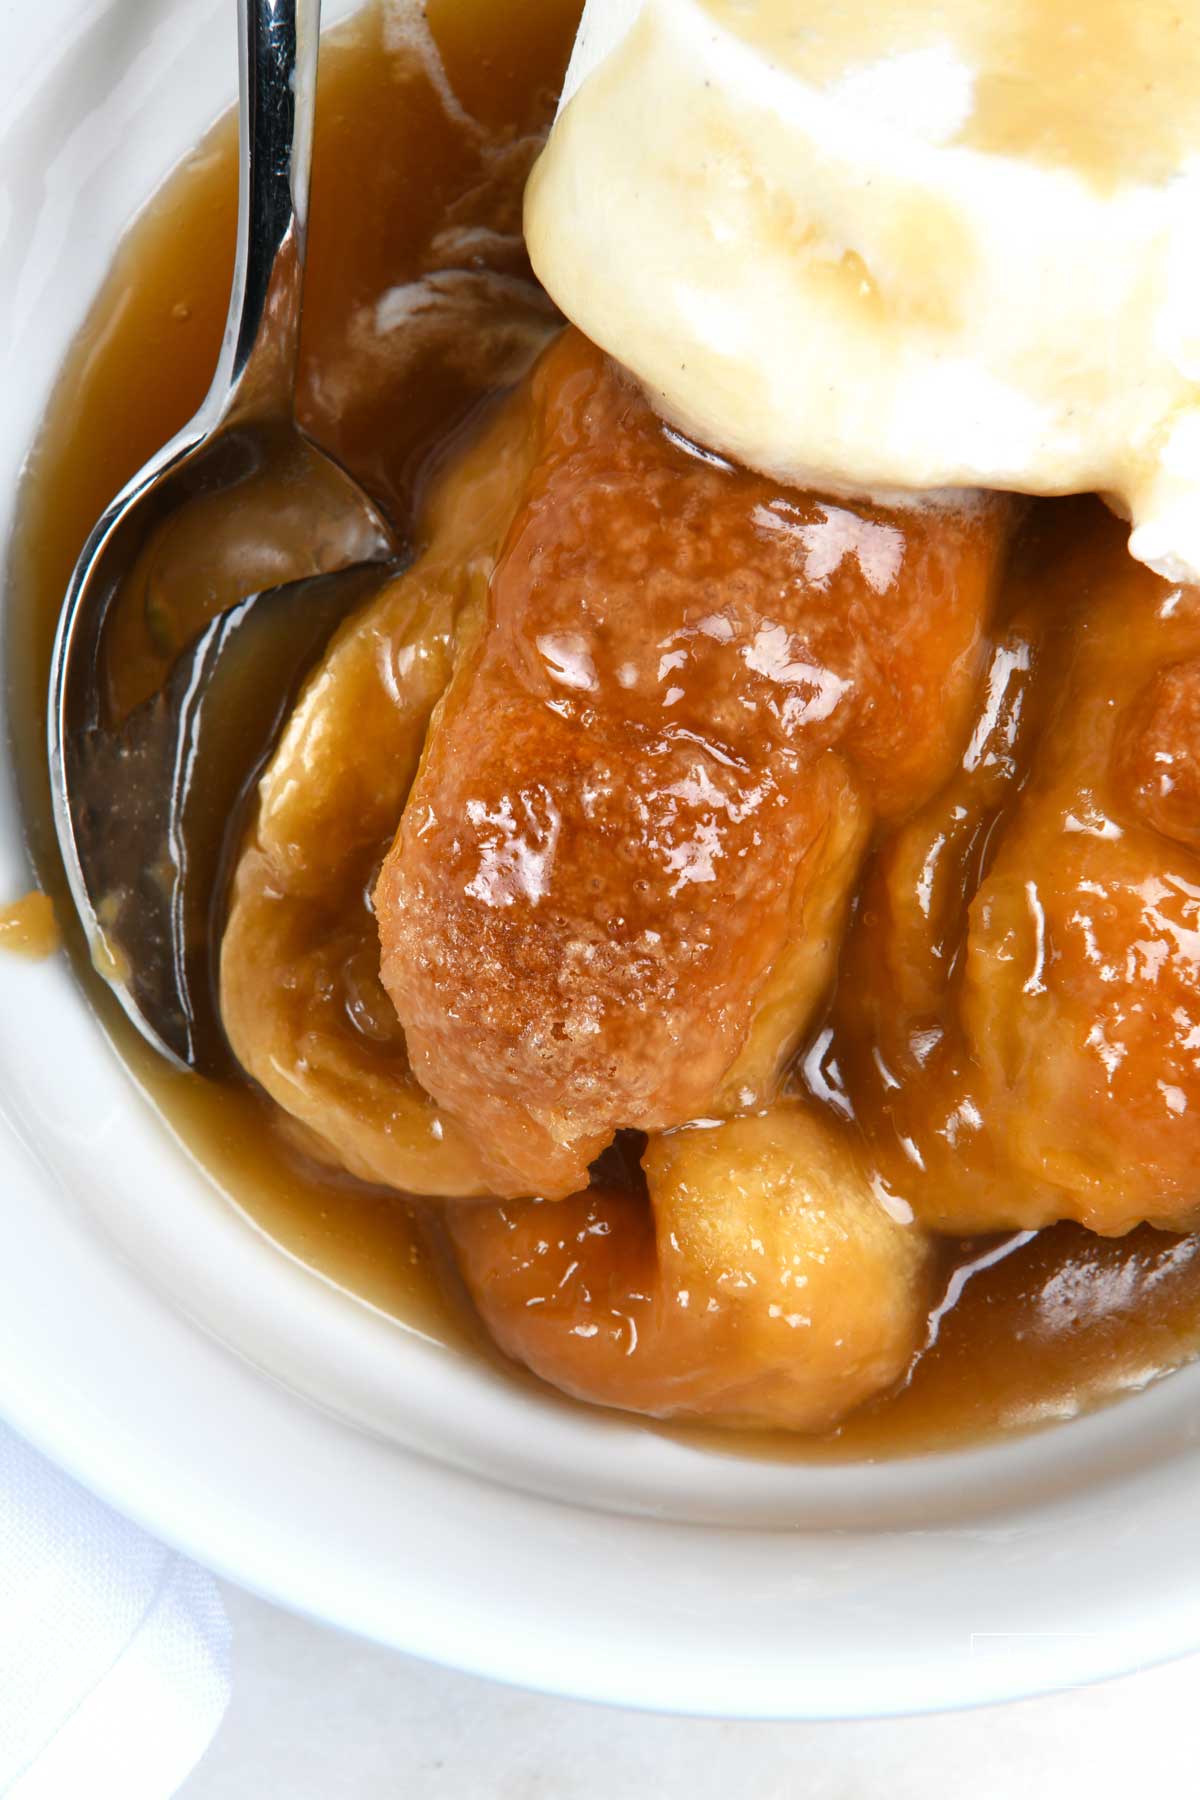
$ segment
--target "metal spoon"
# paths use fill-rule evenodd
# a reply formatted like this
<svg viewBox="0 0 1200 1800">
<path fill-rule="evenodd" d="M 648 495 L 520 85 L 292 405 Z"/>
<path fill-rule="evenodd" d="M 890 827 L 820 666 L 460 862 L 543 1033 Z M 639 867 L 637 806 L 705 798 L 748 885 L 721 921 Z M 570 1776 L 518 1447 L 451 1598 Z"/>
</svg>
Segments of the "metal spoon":
<svg viewBox="0 0 1200 1800">
<path fill-rule="evenodd" d="M 165 1056 L 186 1067 L 211 1067 L 221 1053 L 211 993 L 208 892 L 220 854 L 213 820 L 227 822 L 248 767 L 212 753 L 213 727 L 235 727 L 252 764 L 265 752 L 264 734 L 277 725 L 279 705 L 338 617 L 363 592 L 362 577 L 333 578 L 331 572 L 386 560 L 396 552 L 391 531 L 375 504 L 294 422 L 294 404 L 321 0 L 240 0 L 240 187 L 237 257 L 223 345 L 210 391 L 197 414 L 125 487 L 97 522 L 73 571 L 52 662 L 48 729 L 50 773 L 56 827 L 70 887 L 95 962 L 135 1025 Z M 188 858 L 188 817 L 205 817 L 204 853 Z M 258 681 L 247 678 L 250 642 L 262 652 L 268 630 L 274 634 Z"/>
</svg>

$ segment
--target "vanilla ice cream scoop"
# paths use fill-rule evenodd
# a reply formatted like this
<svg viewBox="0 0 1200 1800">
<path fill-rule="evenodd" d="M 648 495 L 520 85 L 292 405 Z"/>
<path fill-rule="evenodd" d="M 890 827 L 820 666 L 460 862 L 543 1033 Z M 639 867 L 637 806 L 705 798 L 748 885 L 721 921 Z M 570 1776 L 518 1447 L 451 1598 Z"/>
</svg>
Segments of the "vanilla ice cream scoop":
<svg viewBox="0 0 1200 1800">
<path fill-rule="evenodd" d="M 535 270 L 566 315 L 638 377 L 665 418 L 700 443 L 790 482 L 848 494 L 985 486 L 1046 494 L 1098 490 L 1133 520 L 1132 553 L 1174 580 L 1200 580 L 1200 0 L 743 0 L 588 0 L 555 127 L 526 193 L 526 234 Z"/>
</svg>

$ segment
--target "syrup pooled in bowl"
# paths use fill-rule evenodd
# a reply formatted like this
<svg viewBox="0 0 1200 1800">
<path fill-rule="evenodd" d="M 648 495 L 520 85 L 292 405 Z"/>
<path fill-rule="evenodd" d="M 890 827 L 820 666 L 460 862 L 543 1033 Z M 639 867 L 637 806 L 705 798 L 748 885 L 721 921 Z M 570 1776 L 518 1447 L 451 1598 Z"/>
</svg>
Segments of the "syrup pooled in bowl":
<svg viewBox="0 0 1200 1800">
<path fill-rule="evenodd" d="M 495 426 L 491 396 L 509 388 L 553 330 L 556 317 L 529 274 L 519 234 L 521 185 L 551 116 L 577 9 L 541 0 L 516 25 L 499 4 L 449 5 L 427 7 L 429 38 L 397 29 L 398 10 L 370 7 L 323 45 L 301 404 L 302 421 L 368 485 L 411 539 L 440 470 Z M 964 1208 L 955 1235 L 935 1240 L 921 1354 L 896 1389 L 815 1438 L 736 1437 L 728 1445 L 799 1456 L 897 1454 L 1069 1415 L 1153 1379 L 1200 1349 L 1200 1275 L 1193 1238 L 1144 1228 L 1105 1239 L 1069 1224 L 980 1236 Z M 195 407 L 216 354 L 231 254 L 237 170 L 228 120 L 171 179 L 132 231 L 70 357 L 25 482 L 11 568 L 9 682 L 24 802 L 42 884 L 61 899 L 46 802 L 41 703 L 53 627 L 71 563 L 95 515 L 124 479 Z M 162 1071 L 108 1009 L 106 1019 L 138 1081 L 227 1192 L 286 1247 L 352 1291 L 442 1337 L 494 1355 L 453 1270 L 440 1206 L 403 1199 L 365 1159 L 354 1176 L 311 1154 L 316 1145 L 246 1080 L 207 1082 Z M 828 1110 L 832 1130 L 847 1131 L 846 1109 L 884 1156 L 922 1139 L 896 1090 L 871 1075 L 931 1030 L 939 994 L 905 995 L 884 1023 L 905 1042 L 883 1041 L 881 1020 L 856 1011 L 853 964 L 871 956 L 871 911 L 926 877 L 929 847 L 947 833 L 923 813 L 924 856 L 912 823 L 885 836 L 867 871 L 832 1007 L 804 1022 L 793 1086 Z M 375 925 L 363 901 L 396 824 L 361 846 L 357 912 L 347 904 L 347 944 L 327 987 L 362 1040 L 386 1041 L 393 1029 L 374 969 L 362 960 Z M 1097 504 L 1044 503 L 1027 530 L 1046 556 L 1088 537 L 1098 568 L 1120 542 Z M 1002 800 L 976 781 L 958 837 L 935 871 L 947 894 L 976 880 L 987 826 Z M 635 1160 L 609 1156 L 596 1192 L 643 1221 L 645 1201 Z M 1030 634 L 1054 632 L 1035 594 L 1030 615 L 994 627 L 996 668 L 1016 666 Z M 525 1300 L 560 1281 L 570 1256 L 570 1220 L 564 1210 Z M 934 987 L 960 953 L 919 907 Z M 1013 784 L 1025 782 L 1032 753 L 1018 731 L 1006 750 Z M 1183 700 L 1165 692 L 1144 701 L 1161 724 Z M 171 384 L 140 379 L 153 361 L 172 367 Z M 1122 792 L 1147 789 L 1135 756 Z M 893 770 L 887 753 L 879 758 L 880 793 Z"/>
</svg>

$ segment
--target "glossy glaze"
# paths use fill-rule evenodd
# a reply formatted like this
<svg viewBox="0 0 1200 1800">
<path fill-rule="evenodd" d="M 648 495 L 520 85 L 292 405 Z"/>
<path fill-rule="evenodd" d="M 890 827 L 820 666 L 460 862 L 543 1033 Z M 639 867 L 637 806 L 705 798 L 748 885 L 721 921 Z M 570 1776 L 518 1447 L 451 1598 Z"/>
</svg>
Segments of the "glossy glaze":
<svg viewBox="0 0 1200 1800">
<path fill-rule="evenodd" d="M 489 1192 L 474 1133 L 434 1103 L 413 1077 L 400 1023 L 379 978 L 379 940 L 370 899 L 375 879 L 414 777 L 433 709 L 449 681 L 457 641 L 478 617 L 496 551 L 529 461 L 526 408 L 510 404 L 435 486 L 423 518 L 430 545 L 411 571 L 385 583 L 380 594 L 341 628 L 297 706 L 261 782 L 251 830 L 238 861 L 221 955 L 220 1008 L 232 1048 L 242 1064 L 310 1135 L 316 1152 L 364 1178 L 409 1192 L 457 1196 Z"/>
<path fill-rule="evenodd" d="M 1017 614 L 993 664 L 993 712 L 954 783 L 880 851 L 859 912 L 834 1015 L 834 1046 L 849 1098 L 892 1184 L 926 1222 L 948 1231 L 1038 1226 L 1069 1216 L 1100 1232 L 1118 1233 L 1143 1220 L 1186 1224 L 1200 1193 L 1200 870 L 1191 800 L 1200 767 L 1200 739 L 1194 729 L 1200 650 L 1200 591 L 1169 586 L 1124 556 L 1119 527 L 1095 506 L 1081 504 L 1031 532 L 1010 587 Z"/>
<path fill-rule="evenodd" d="M 1010 511 L 998 501 L 904 515 L 835 505 L 705 460 L 674 439 L 611 361 L 571 331 L 542 359 L 532 383 L 537 459 L 492 578 L 486 622 L 472 651 L 461 658 L 376 893 L 384 973 L 420 1082 L 477 1133 L 496 1193 L 563 1195 L 585 1184 L 588 1166 L 621 1127 L 659 1131 L 710 1111 L 749 1110 L 766 1102 L 825 988 L 870 824 L 918 805 L 949 772 L 965 733 Z"/>
<path fill-rule="evenodd" d="M 349 458 L 405 525 L 429 447 L 451 434 L 475 393 L 544 332 L 547 314 L 527 287 L 496 286 L 524 269 L 515 239 L 514 171 L 531 153 L 529 134 L 548 114 L 555 67 L 569 37 L 569 6 L 531 9 L 516 32 L 488 0 L 428 9 L 453 88 L 485 126 L 446 108 L 408 49 L 385 50 L 377 14 L 326 48 L 317 147 L 304 409 L 310 424 Z M 829 1438 L 735 1440 L 776 1454 L 886 1455 L 1067 1415 L 1141 1384 L 1193 1354 L 1200 1336 L 1200 1274 L 1192 1240 L 1144 1230 L 1110 1241 L 1064 1225 L 1024 1239 L 948 1239 L 938 1247 L 926 1350 L 899 1391 L 863 1406 Z M 39 780 L 41 679 L 57 599 L 86 526 L 117 485 L 195 404 L 211 363 L 227 284 L 233 186 L 227 131 L 184 166 L 125 247 L 68 368 L 32 467 L 13 556 L 14 595 L 8 635 L 19 768 L 44 885 L 54 887 Z M 115 1036 L 158 1103 L 222 1184 L 284 1244 L 346 1286 L 433 1333 L 485 1345 L 439 1274 L 437 1239 L 400 1199 L 319 1166 L 297 1150 L 280 1114 L 249 1088 L 164 1077 L 113 1026 Z M 830 1024 L 822 1021 L 800 1059 L 806 1085 L 836 1118 L 846 1099 Z M 416 282 L 429 305 L 420 333 L 372 330 L 381 296 Z M 1179 681 L 1167 678 L 1146 743 L 1184 703 Z M 140 380 L 149 356 L 171 358 L 175 387 Z M 644 1242 L 649 1220 L 635 1182 L 627 1214 Z M 480 352 L 468 367 L 450 345 L 469 341 Z M 477 328 L 456 336 L 462 305 Z M 1061 509 L 1050 506 L 1044 516 L 1057 531 Z M 1130 784 L 1147 791 L 1145 768 Z"/>
<path fill-rule="evenodd" d="M 919 1349 L 935 1287 L 934 1251 L 925 1235 L 879 1207 L 863 1160 L 814 1108 L 793 1100 L 752 1116 L 655 1137 L 643 1155 L 647 1192 L 597 1185 L 566 1200 L 459 1206 L 452 1215 L 452 1232 L 464 1277 L 489 1329 L 506 1352 L 580 1398 L 664 1417 L 813 1433 L 835 1425 L 859 1404 L 901 1381 Z"/>
</svg>

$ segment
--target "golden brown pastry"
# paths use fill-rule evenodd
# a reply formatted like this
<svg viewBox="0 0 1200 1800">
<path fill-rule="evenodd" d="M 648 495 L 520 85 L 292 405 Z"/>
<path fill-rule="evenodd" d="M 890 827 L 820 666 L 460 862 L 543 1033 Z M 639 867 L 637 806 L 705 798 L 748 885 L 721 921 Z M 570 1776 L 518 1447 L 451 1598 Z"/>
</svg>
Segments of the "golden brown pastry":
<svg viewBox="0 0 1200 1800">
<path fill-rule="evenodd" d="M 476 1136 L 494 1192 L 563 1195 L 586 1184 L 586 1168 L 621 1126 L 660 1131 L 700 1114 L 762 1104 L 829 980 L 847 901 L 872 819 L 917 805 L 952 769 L 968 725 L 1009 510 L 998 500 L 904 513 L 838 506 L 737 471 L 674 440 L 626 378 L 578 333 L 568 331 L 544 356 L 533 378 L 535 462 L 492 580 L 485 626 L 459 660 L 375 894 L 384 976 L 421 1085 Z"/>
<path fill-rule="evenodd" d="M 452 1230 L 464 1278 L 488 1329 L 503 1350 L 567 1392 L 590 1401 L 655 1415 L 812 1431 L 830 1428 L 852 1408 L 902 1377 L 921 1344 L 931 1289 L 928 1240 L 918 1228 L 897 1222 L 880 1206 L 858 1154 L 830 1123 L 802 1104 L 782 1101 L 762 1115 L 652 1139 L 644 1160 L 650 1196 L 602 1186 L 558 1202 L 475 1203 L 452 1209 Z"/>
<path fill-rule="evenodd" d="M 839 990 L 842 1068 L 887 1180 L 929 1226 L 959 1232 L 1034 1227 L 1068 1217 L 1102 1233 L 1122 1233 L 1138 1222 L 1186 1223 L 1200 1200 L 1200 855 L 1195 798 L 1200 791 L 1200 590 L 1173 588 L 1124 555 L 1118 526 L 1090 504 L 1028 576 L 1046 632 L 1040 649 L 1031 632 L 1007 663 L 1011 705 L 1000 708 L 991 761 L 985 755 L 885 849 L 867 891 Z M 1004 767 L 1004 739 L 1022 736 L 1021 709 L 1036 734 Z"/>
<path fill-rule="evenodd" d="M 569 331 L 434 492 L 424 558 L 341 631 L 303 696 L 262 785 L 257 819 L 238 868 L 221 974 L 225 1021 L 242 1062 L 330 1156 L 355 1173 L 407 1191 L 452 1197 L 451 1234 L 468 1289 L 501 1348 L 571 1394 L 656 1415 L 822 1431 L 902 1377 L 921 1344 L 934 1279 L 927 1231 L 987 1232 L 1072 1218 L 1105 1233 L 1188 1217 L 1200 1162 L 1200 599 L 1131 565 L 1107 516 L 1085 503 L 1026 529 L 993 617 L 1015 506 L 995 499 L 899 514 L 784 492 L 675 441 L 611 363 Z M 837 980 L 818 1102 L 778 1091 Z M 634 1179 L 588 1181 L 588 1165 L 627 1127 L 651 1133 Z"/>
<path fill-rule="evenodd" d="M 260 785 L 256 817 L 238 863 L 221 959 L 221 1010 L 229 1040 L 242 1065 L 311 1136 L 311 1148 L 363 1178 L 414 1193 L 460 1195 L 487 1192 L 482 1162 L 469 1133 L 434 1104 L 413 1079 L 399 1022 L 379 980 L 379 946 L 368 896 L 417 767 L 429 717 L 449 678 L 457 637 L 480 612 L 496 550 L 524 476 L 529 442 L 527 414 L 519 395 L 471 450 L 446 473 L 432 496 L 425 524 L 429 548 L 420 560 L 342 627 L 302 695 Z"/>
</svg>

